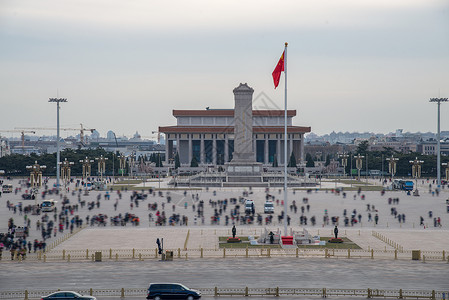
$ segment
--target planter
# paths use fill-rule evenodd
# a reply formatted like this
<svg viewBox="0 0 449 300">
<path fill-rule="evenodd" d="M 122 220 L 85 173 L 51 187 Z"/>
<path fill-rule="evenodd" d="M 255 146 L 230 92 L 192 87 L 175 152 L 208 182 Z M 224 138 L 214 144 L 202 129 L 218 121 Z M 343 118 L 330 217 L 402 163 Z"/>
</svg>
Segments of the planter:
<svg viewBox="0 0 449 300">
<path fill-rule="evenodd" d="M 339 238 L 331 238 L 331 239 L 327 241 L 330 243 L 343 243 L 343 239 Z"/>
<path fill-rule="evenodd" d="M 227 243 L 239 243 L 242 241 L 237 237 L 233 238 L 231 237 L 227 239 Z"/>
</svg>

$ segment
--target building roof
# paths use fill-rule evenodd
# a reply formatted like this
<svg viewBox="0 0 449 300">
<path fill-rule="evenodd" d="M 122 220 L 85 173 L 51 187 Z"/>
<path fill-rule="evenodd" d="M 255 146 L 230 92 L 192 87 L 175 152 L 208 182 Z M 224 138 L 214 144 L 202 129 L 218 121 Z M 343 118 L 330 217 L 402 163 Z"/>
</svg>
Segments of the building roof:
<svg viewBox="0 0 449 300">
<path fill-rule="evenodd" d="M 159 132 L 166 133 L 215 133 L 230 134 L 234 133 L 234 126 L 166 126 L 164 127 L 159 127 Z M 284 133 L 284 126 L 253 126 L 253 133 Z M 311 127 L 291 126 L 287 126 L 287 133 L 306 133 L 311 131 Z"/>
<path fill-rule="evenodd" d="M 234 109 L 209 109 L 207 110 L 173 110 L 173 117 L 184 116 L 213 116 L 234 117 Z M 284 116 L 284 110 L 253 110 L 253 116 Z M 296 116 L 296 110 L 287 110 L 287 116 L 292 117 Z"/>
</svg>

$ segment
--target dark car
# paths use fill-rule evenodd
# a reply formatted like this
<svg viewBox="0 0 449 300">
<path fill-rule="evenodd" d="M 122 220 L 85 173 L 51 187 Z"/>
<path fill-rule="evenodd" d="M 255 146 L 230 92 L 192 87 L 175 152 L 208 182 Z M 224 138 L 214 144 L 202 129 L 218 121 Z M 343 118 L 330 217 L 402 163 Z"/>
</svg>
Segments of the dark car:
<svg viewBox="0 0 449 300">
<path fill-rule="evenodd" d="M 46 296 L 41 298 L 41 300 L 66 300 L 70 299 L 85 300 L 96 300 L 96 298 L 92 296 L 84 296 L 72 291 L 59 291 Z"/>
<path fill-rule="evenodd" d="M 189 299 L 187 300 L 199 299 L 201 296 L 201 292 L 191 289 L 181 284 L 175 283 L 151 283 L 148 289 L 147 299 L 153 299 L 157 300 L 164 299 Z"/>
<path fill-rule="evenodd" d="M 35 195 L 33 194 L 22 194 L 22 199 L 27 200 L 33 200 L 35 199 Z"/>
</svg>

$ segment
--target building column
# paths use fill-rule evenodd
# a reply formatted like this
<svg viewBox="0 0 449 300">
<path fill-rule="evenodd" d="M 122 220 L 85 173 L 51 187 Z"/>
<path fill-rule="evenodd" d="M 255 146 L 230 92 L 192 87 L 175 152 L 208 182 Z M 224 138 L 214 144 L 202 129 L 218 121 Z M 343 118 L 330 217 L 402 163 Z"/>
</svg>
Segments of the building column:
<svg viewBox="0 0 449 300">
<path fill-rule="evenodd" d="M 253 143 L 252 148 L 253 148 L 252 150 L 254 154 L 254 160 L 257 161 L 257 140 L 254 134 L 253 135 Z"/>
<path fill-rule="evenodd" d="M 216 138 L 216 134 L 213 134 L 212 137 L 212 163 L 215 165 L 217 165 L 217 147 Z"/>
<path fill-rule="evenodd" d="M 165 164 L 168 164 L 169 160 L 169 147 L 170 139 L 166 139 L 165 144 Z"/>
<path fill-rule="evenodd" d="M 224 156 L 225 156 L 224 160 L 225 164 L 227 162 L 229 162 L 229 147 L 228 138 L 228 134 L 225 135 L 224 150 Z"/>
<path fill-rule="evenodd" d="M 188 148 L 189 146 L 188 153 L 188 160 L 189 166 L 192 160 L 193 153 L 192 148 L 192 134 L 188 134 Z"/>
<path fill-rule="evenodd" d="M 303 163 L 304 163 L 304 134 L 300 134 L 300 162 Z"/>
<path fill-rule="evenodd" d="M 268 138 L 268 134 L 265 134 L 265 138 L 264 151 L 264 164 L 269 164 L 269 155 Z"/>
<path fill-rule="evenodd" d="M 204 134 L 201 134 L 200 137 L 201 137 L 200 142 L 200 163 L 203 164 L 205 163 L 205 157 L 204 140 Z"/>
<path fill-rule="evenodd" d="M 180 149 L 180 134 L 177 134 L 176 142 L 177 144 L 176 149 L 176 151 L 173 155 L 173 159 L 175 156 L 177 152 L 179 155 Z M 173 162 L 174 164 L 174 161 Z"/>
<path fill-rule="evenodd" d="M 293 134 L 290 134 L 289 141 L 289 146 L 288 161 L 290 158 L 291 153 L 292 155 L 293 149 Z M 295 159 L 297 160 L 296 156 Z"/>
<path fill-rule="evenodd" d="M 276 145 L 276 156 L 279 167 L 281 164 L 281 159 L 280 161 L 281 157 L 281 153 L 280 138 L 278 136 L 280 135 L 275 135 L 277 136 Z"/>
</svg>

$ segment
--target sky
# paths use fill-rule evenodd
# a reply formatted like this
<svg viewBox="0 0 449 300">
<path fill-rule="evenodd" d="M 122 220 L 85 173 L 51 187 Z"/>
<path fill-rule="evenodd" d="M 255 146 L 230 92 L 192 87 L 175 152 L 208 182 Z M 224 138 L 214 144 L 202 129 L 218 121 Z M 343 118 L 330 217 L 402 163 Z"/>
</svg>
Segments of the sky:
<svg viewBox="0 0 449 300">
<path fill-rule="evenodd" d="M 234 100 L 232 90 L 243 82 L 254 88 L 254 109 L 284 109 L 284 75 L 275 90 L 271 76 L 287 41 L 288 108 L 298 110 L 293 125 L 311 127 L 313 132 L 320 135 L 336 131 L 388 133 L 400 128 L 412 132 L 436 132 L 437 105 L 428 101 L 434 97 L 449 97 L 449 0 L 293 0 L 289 1 L 241 0 L 170 0 L 166 1 L 138 0 L 119 1 L 115 0 L 0 0 L 0 135 L 12 136 L 2 131 L 21 127 L 38 127 L 51 128 L 56 126 L 56 104 L 47 102 L 52 97 L 68 98 L 68 102 L 61 104 L 60 116 L 61 127 L 78 128 L 80 123 L 89 128 L 96 128 L 103 137 L 109 129 L 118 135 L 131 135 L 137 131 L 144 137 L 154 138 L 159 126 L 173 126 L 177 120 L 172 116 L 172 109 L 234 108 Z M 441 104 L 441 130 L 449 130 L 449 102 Z M 61 136 L 72 135 L 77 132 L 63 132 Z M 38 131 L 44 135 L 53 131 Z"/>
</svg>

